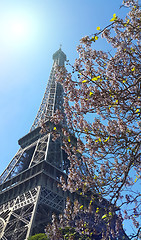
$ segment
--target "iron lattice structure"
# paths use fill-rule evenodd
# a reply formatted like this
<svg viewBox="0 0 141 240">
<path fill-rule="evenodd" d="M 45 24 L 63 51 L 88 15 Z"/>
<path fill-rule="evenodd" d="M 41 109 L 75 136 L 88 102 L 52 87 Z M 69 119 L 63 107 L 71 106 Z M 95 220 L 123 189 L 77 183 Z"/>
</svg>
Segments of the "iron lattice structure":
<svg viewBox="0 0 141 240">
<path fill-rule="evenodd" d="M 52 213 L 60 214 L 64 208 L 67 195 L 73 196 L 68 193 L 64 193 L 58 186 L 60 176 L 66 176 L 67 166 L 67 156 L 61 148 L 62 143 L 60 138 L 54 142 L 50 133 L 41 133 L 41 121 L 49 122 L 49 118 L 53 115 L 56 109 L 63 111 L 63 90 L 61 85 L 55 81 L 55 65 L 64 66 L 66 58 L 66 56 L 60 48 L 53 56 L 54 61 L 43 99 L 34 122 L 29 133 L 19 140 L 20 149 L 16 154 L 0 177 L 0 239 L 5 240 L 25 240 L 31 235 L 36 233 L 43 232 L 45 227 L 50 220 Z"/>
</svg>

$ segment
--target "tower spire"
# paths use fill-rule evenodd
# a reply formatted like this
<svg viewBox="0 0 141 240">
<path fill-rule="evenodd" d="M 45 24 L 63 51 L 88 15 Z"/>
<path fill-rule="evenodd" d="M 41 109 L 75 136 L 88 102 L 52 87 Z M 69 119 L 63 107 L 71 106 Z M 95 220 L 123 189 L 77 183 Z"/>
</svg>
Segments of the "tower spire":
<svg viewBox="0 0 141 240">
<path fill-rule="evenodd" d="M 60 50 L 62 46 L 62 45 L 61 43 L 60 46 Z"/>
</svg>

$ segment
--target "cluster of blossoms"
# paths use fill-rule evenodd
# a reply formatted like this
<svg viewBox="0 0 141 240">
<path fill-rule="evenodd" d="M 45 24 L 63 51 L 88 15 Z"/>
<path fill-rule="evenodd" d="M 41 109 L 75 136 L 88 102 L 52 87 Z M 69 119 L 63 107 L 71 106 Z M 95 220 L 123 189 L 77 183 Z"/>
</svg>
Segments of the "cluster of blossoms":
<svg viewBox="0 0 141 240">
<path fill-rule="evenodd" d="M 110 25 L 101 30 L 100 27 L 97 28 L 98 32 L 92 36 L 87 36 L 82 38 L 77 49 L 79 56 L 76 60 L 71 73 L 62 67 L 58 67 L 56 75 L 58 80 L 63 86 L 65 94 L 64 99 L 64 108 L 68 127 L 62 130 L 64 137 L 64 148 L 68 155 L 70 165 L 67 183 L 62 179 L 62 186 L 64 190 L 68 190 L 72 192 L 78 192 L 83 195 L 88 191 L 106 198 L 113 206 L 119 205 L 124 210 L 122 214 L 124 219 L 132 219 L 135 227 L 140 229 L 138 220 L 141 214 L 140 206 L 141 204 L 141 195 L 136 186 L 139 182 L 141 178 L 141 149 L 140 145 L 141 133 L 141 123 L 140 119 L 141 115 L 141 45 L 140 41 L 141 37 L 141 11 L 137 2 L 133 0 L 124 0 L 123 4 L 129 8 L 129 12 L 124 20 L 119 18 L 114 14 L 112 19 Z M 94 42 L 98 40 L 99 36 L 105 39 L 115 49 L 113 54 L 106 52 L 93 49 Z M 60 125 L 62 121 L 62 115 L 58 112 L 55 118 Z M 77 139 L 76 144 L 71 140 L 72 136 Z M 129 212 L 128 209 L 129 204 L 131 206 Z"/>
<path fill-rule="evenodd" d="M 63 240 L 65 239 L 76 240 L 80 239 L 87 240 L 93 239 L 94 240 L 108 239 L 113 240 L 122 240 L 120 239 L 128 240 L 128 238 L 124 232 L 122 226 L 122 217 L 119 215 L 118 217 L 113 211 L 112 207 L 105 201 L 101 199 L 99 202 L 93 198 L 89 203 L 88 209 L 82 205 L 76 200 L 74 201 L 73 206 L 70 200 L 68 198 L 65 211 L 64 209 L 64 214 L 59 216 L 60 222 L 54 214 L 52 220 L 52 224 L 48 224 L 46 229 L 46 233 L 49 239 L 56 240 Z M 105 208 L 101 208 L 99 205 L 105 206 Z"/>
</svg>

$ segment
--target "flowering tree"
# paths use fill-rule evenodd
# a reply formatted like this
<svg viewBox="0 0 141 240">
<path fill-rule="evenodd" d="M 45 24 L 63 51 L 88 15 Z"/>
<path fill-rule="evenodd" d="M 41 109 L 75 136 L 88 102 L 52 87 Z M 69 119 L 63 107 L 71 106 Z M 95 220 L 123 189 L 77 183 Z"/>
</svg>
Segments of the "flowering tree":
<svg viewBox="0 0 141 240">
<path fill-rule="evenodd" d="M 107 199 L 110 204 L 114 207 L 118 206 L 123 219 L 131 219 L 137 231 L 133 233 L 132 238 L 138 239 L 141 228 L 139 224 L 139 218 L 141 214 L 140 206 L 141 204 L 141 195 L 138 188 L 141 177 L 141 161 L 140 141 L 141 135 L 140 106 L 141 89 L 140 85 L 141 79 L 141 45 L 140 41 L 141 35 L 141 12 L 137 0 L 126 0 L 122 3 L 125 7 L 129 8 L 129 12 L 125 19 L 121 19 L 114 13 L 109 25 L 103 29 L 97 28 L 97 33 L 82 38 L 77 49 L 79 56 L 76 60 L 71 73 L 62 67 L 58 67 L 57 72 L 57 81 L 63 85 L 65 94 L 64 101 L 65 117 L 66 115 L 68 128 L 62 128 L 64 148 L 68 155 L 70 163 L 69 173 L 67 183 L 62 178 L 62 186 L 64 190 L 68 190 L 72 192 L 76 191 L 84 197 L 89 190 L 91 193 L 91 202 L 95 194 L 100 199 Z M 113 49 L 113 53 L 94 49 L 94 44 L 100 36 L 108 41 Z M 54 131 L 54 138 L 57 134 L 57 125 L 62 123 L 63 115 L 58 111 L 54 116 L 53 120 L 56 124 Z M 77 140 L 77 144 L 73 144 L 73 134 Z"/>
</svg>

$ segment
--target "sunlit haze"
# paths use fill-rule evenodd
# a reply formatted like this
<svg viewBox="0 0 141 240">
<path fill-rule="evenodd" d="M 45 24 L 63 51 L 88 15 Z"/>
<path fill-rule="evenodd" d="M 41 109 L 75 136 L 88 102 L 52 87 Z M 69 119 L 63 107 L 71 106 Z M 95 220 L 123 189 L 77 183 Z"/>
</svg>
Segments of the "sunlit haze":
<svg viewBox="0 0 141 240">
<path fill-rule="evenodd" d="M 1 42 L 2 41 L 4 45 L 15 47 L 26 45 L 30 44 L 33 39 L 35 38 L 35 34 L 36 34 L 38 30 L 38 26 L 36 18 L 36 15 L 32 13 L 31 14 L 25 11 L 14 11 L 14 10 L 11 12 L 7 12 L 0 17 L 1 38 Z"/>
<path fill-rule="evenodd" d="M 28 28 L 28 23 L 26 21 L 22 20 L 22 22 L 20 19 L 20 21 L 17 19 L 14 20 L 10 22 L 9 23 L 9 30 L 7 27 L 8 32 L 7 30 L 7 34 L 8 34 L 10 38 L 17 40 L 17 39 L 22 40 L 23 38 L 27 38 L 29 34 L 30 30 L 29 26 Z"/>
</svg>

